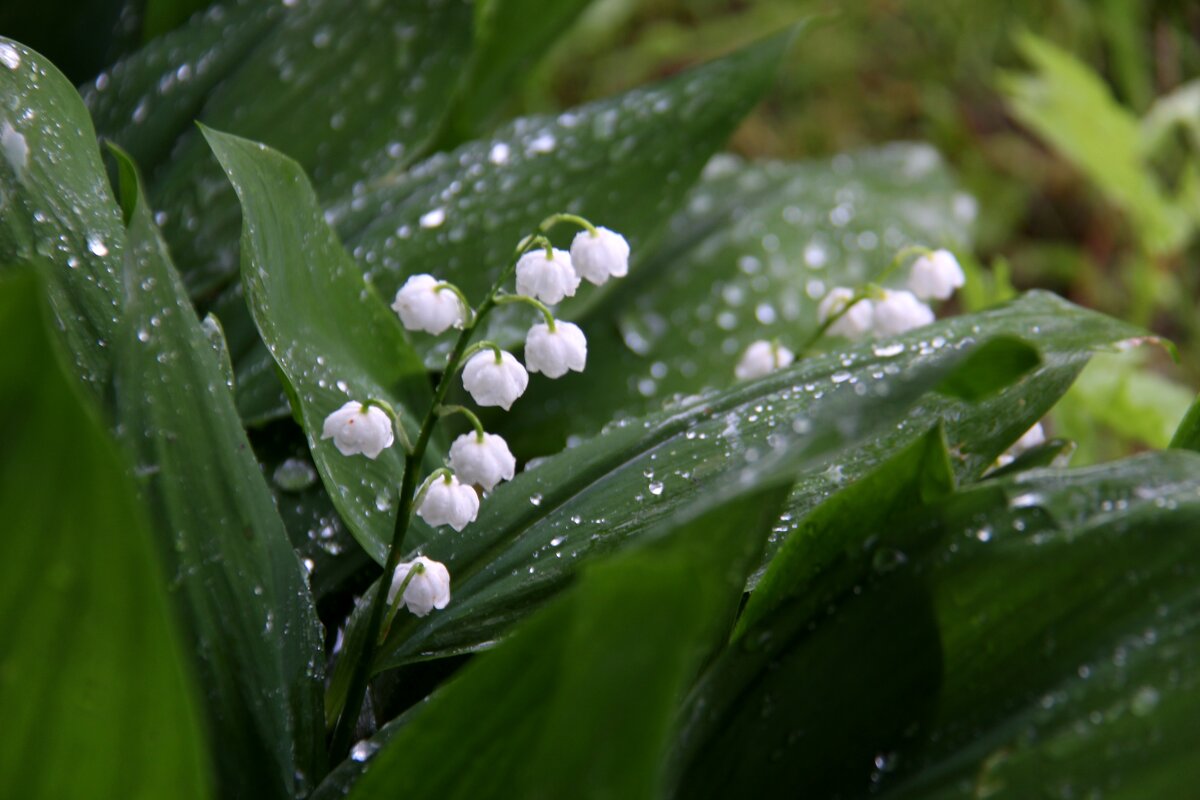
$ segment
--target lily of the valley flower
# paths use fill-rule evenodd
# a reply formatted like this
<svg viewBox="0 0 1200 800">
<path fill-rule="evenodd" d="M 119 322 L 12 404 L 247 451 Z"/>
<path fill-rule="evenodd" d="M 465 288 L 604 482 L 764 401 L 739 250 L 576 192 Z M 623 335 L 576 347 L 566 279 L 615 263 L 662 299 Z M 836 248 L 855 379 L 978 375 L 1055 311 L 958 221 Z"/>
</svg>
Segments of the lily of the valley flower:
<svg viewBox="0 0 1200 800">
<path fill-rule="evenodd" d="M 528 373 L 518 360 L 507 352 L 501 351 L 498 359 L 493 351 L 489 349 L 480 351 L 468 360 L 463 370 L 463 386 L 480 406 L 497 406 L 509 411 L 513 402 L 523 394 L 528 384 Z"/>
<path fill-rule="evenodd" d="M 759 340 L 752 343 L 743 354 L 735 368 L 735 375 L 740 380 L 751 380 L 765 376 L 776 370 L 790 365 L 794 360 L 794 352 L 778 344 L 763 340 Z"/>
<path fill-rule="evenodd" d="M 425 491 L 417 513 L 425 522 L 434 527 L 449 525 L 457 531 L 461 531 L 476 518 L 480 506 L 479 497 L 474 488 L 464 484 L 453 474 L 445 473 L 441 475 L 434 475 Z"/>
<path fill-rule="evenodd" d="M 385 411 L 373 405 L 365 406 L 357 401 L 349 401 L 325 418 L 321 439 L 333 439 L 334 444 L 343 455 L 350 456 L 361 453 L 371 460 L 377 458 L 382 451 L 394 443 L 393 423 Z"/>
<path fill-rule="evenodd" d="M 410 277 L 398 291 L 391 307 L 399 316 L 405 328 L 409 330 L 421 330 L 437 335 L 452 327 L 461 328 L 465 322 L 466 310 L 457 294 L 432 275 L 418 274 Z"/>
<path fill-rule="evenodd" d="M 586 366 L 587 348 L 586 337 L 578 326 L 569 322 L 557 321 L 552 331 L 547 323 L 539 323 L 532 326 L 527 335 L 525 346 L 526 366 L 530 372 L 545 374 L 549 378 L 558 378 L 570 371 L 582 372 Z"/>
<path fill-rule="evenodd" d="M 516 286 L 518 294 L 529 296 L 551 305 L 561 302 L 564 298 L 573 296 L 580 284 L 580 278 L 573 267 L 570 254 L 563 250 L 552 249 L 549 255 L 542 247 L 523 254 L 516 264 Z"/>
<path fill-rule="evenodd" d="M 856 302 L 827 329 L 829 334 L 856 340 L 871 331 L 874 321 L 874 304 L 869 300 L 863 299 Z M 822 324 L 842 311 L 855 296 L 854 290 L 844 287 L 835 287 L 823 299 L 818 307 L 818 322 Z"/>
<path fill-rule="evenodd" d="M 894 336 L 932 323 L 935 317 L 931 309 L 909 291 L 883 289 L 881 299 L 875 302 L 873 328 L 876 334 L 882 337 Z"/>
<path fill-rule="evenodd" d="M 598 227 L 593 230 L 582 230 L 573 239 L 570 250 L 571 263 L 581 277 L 596 285 L 603 285 L 610 277 L 619 278 L 627 276 L 630 251 L 629 244 L 623 236 L 604 227 Z"/>
<path fill-rule="evenodd" d="M 415 573 L 404 588 L 402 599 L 410 612 L 421 617 L 428 615 L 434 609 L 443 610 L 450 602 L 450 576 L 445 564 L 421 556 L 409 562 L 403 562 L 397 565 L 393 574 L 387 598 L 389 605 L 395 602 L 396 596 L 411 572 Z"/>
<path fill-rule="evenodd" d="M 498 435 L 471 431 L 456 438 L 450 447 L 449 456 L 450 467 L 463 484 L 478 484 L 486 491 L 491 491 L 501 480 L 510 480 L 514 477 L 516 462 L 504 439 Z"/>
<path fill-rule="evenodd" d="M 946 300 L 965 283 L 964 273 L 953 253 L 943 248 L 918 257 L 913 263 L 908 281 L 908 287 L 916 297 L 925 300 L 933 299 Z"/>
</svg>

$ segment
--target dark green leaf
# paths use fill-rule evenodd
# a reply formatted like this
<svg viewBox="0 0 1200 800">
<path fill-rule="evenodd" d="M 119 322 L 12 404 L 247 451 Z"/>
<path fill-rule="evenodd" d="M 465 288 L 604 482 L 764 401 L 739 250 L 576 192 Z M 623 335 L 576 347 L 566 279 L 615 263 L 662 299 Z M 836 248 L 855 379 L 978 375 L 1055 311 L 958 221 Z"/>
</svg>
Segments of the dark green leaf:
<svg viewBox="0 0 1200 800">
<path fill-rule="evenodd" d="M 944 540 L 919 566 L 936 606 L 943 647 L 944 677 L 936 715 L 926 733 L 913 743 L 914 754 L 899 759 L 900 785 L 888 797 L 1035 797 L 1050 793 L 1125 798 L 1189 796 L 1199 776 L 1194 751 L 1200 707 L 1200 590 L 1200 459 L 1189 453 L 1159 453 L 1093 468 L 1066 472 L 1036 471 L 963 494 L 946 508 Z"/>
<path fill-rule="evenodd" d="M 645 548 L 588 569 L 573 590 L 525 624 L 500 647 L 468 666 L 461 675 L 432 697 L 377 755 L 350 795 L 356 798 L 389 796 L 654 798 L 661 796 L 663 757 L 679 700 L 706 653 L 723 637 L 749 568 L 753 565 L 783 495 L 778 490 L 751 495 L 680 524 L 663 526 L 672 532 Z M 446 758 L 453 752 L 471 753 L 468 759 Z"/>
<path fill-rule="evenodd" d="M 964 246 L 975 207 L 973 199 L 959 192 L 936 152 L 926 145 L 895 145 L 818 162 L 747 164 L 725 156 L 714 160 L 671 223 L 665 241 L 585 322 L 589 345 L 588 376 L 535 385 L 513 416 L 504 420 L 505 431 L 521 450 L 539 452 L 555 449 L 569 436 L 590 433 L 611 419 L 644 414 L 670 398 L 733 385 L 735 364 L 751 341 L 775 338 L 797 351 L 817 330 L 816 304 L 834 286 L 857 286 L 880 275 L 900 248 L 911 244 Z"/>
<path fill-rule="evenodd" d="M 198 658 L 199 678 L 205 692 L 223 794 L 290 798 L 305 792 L 323 771 L 324 729 L 320 703 L 323 666 L 322 640 L 309 589 L 245 436 L 217 358 L 186 295 L 137 186 L 124 186 L 121 193 L 137 195 L 125 256 L 125 324 L 118 341 L 117 410 L 120 429 L 135 458 L 146 501 L 152 510 L 164 557 L 174 570 L 173 585 Z"/>
<path fill-rule="evenodd" d="M 1172 438 L 1169 446 L 1173 449 L 1182 449 L 1200 452 L 1200 397 L 1192 403 Z"/>
<path fill-rule="evenodd" d="M 0 693 L 5 745 L 0 750 L 0 796 L 15 798 L 202 798 L 210 795 L 210 768 L 205 751 L 198 702 L 142 507 L 138 506 L 128 472 L 98 415 L 57 350 L 37 281 L 28 273 L 0 278 L 0 336 L 6 344 L 0 352 L 0 412 L 7 421 L 0 459 L 0 506 L 5 512 L 5 556 L 0 562 L 0 627 L 4 632 Z"/>
<path fill-rule="evenodd" d="M 738 480 L 756 480 L 788 464 L 797 486 L 767 548 L 770 556 L 803 520 L 805 515 L 840 487 L 860 479 L 943 421 L 956 475 L 969 480 L 979 475 L 1061 396 L 1086 359 L 1087 350 L 1136 335 L 1137 329 L 1037 292 L 1011 304 L 980 314 L 948 320 L 891 341 L 863 344 L 845 352 L 812 358 L 760 380 L 648 417 L 617 423 L 606 433 L 540 463 L 496 490 L 483 504 L 478 521 L 460 533 L 439 536 L 422 549 L 434 559 L 448 563 L 457 580 L 455 603 L 443 613 L 393 629 L 381 666 L 468 649 L 487 641 L 560 585 L 578 561 L 622 546 L 675 508 L 708 500 Z M 1001 393 L 975 405 L 930 392 L 909 409 L 914 397 L 905 390 L 933 369 L 949 370 L 976 346 L 996 337 L 1022 336 L 1039 351 L 1043 365 Z M 804 461 L 870 433 L 869 438 L 831 463 Z"/>
<path fill-rule="evenodd" d="M 409 344 L 397 318 L 362 275 L 329 228 L 302 170 L 296 162 L 259 144 L 205 128 L 204 132 L 244 205 L 243 281 L 255 321 L 294 395 L 295 412 L 304 427 L 315 464 L 340 515 L 364 549 L 381 564 L 385 560 L 395 522 L 396 495 L 404 464 L 400 440 L 376 459 L 342 456 L 331 441 L 320 439 L 324 418 L 350 400 L 384 399 L 392 404 L 413 441 L 432 396 L 426 369 Z M 413 530 L 409 541 L 418 544 L 428 539 L 430 528 L 421 525 Z"/>
<path fill-rule="evenodd" d="M 74 88 L 52 64 L 28 48 L 0 36 L 0 156 L 0 263 L 37 259 L 47 263 L 46 286 L 52 308 L 79 373 L 101 398 L 107 396 L 111 365 L 108 349 L 115 338 L 120 311 L 120 280 L 124 230 L 103 169 L 90 120 Z"/>
<path fill-rule="evenodd" d="M 413 161 L 431 140 L 448 108 L 446 98 L 456 90 L 470 50 L 472 8 L 465 2 L 392 2 L 321 0 L 284 9 L 283 19 L 244 56 L 234 72 L 211 93 L 198 115 L 206 125 L 267 143 L 299 161 L 322 198 L 347 197 L 358 182 L 388 174 Z M 152 194 L 156 206 L 170 211 L 164 228 L 190 288 L 197 293 L 223 283 L 237 271 L 236 237 L 239 215 L 234 197 L 202 138 L 193 131 L 179 141 Z"/>
</svg>

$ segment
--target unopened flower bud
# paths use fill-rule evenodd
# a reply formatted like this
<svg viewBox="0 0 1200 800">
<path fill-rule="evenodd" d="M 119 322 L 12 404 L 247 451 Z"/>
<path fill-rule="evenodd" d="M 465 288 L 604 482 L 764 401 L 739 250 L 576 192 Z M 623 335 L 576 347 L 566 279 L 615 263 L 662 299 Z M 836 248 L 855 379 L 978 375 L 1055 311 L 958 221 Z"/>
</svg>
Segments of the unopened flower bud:
<svg viewBox="0 0 1200 800">
<path fill-rule="evenodd" d="M 348 457 L 360 453 L 373 460 L 385 449 L 394 443 L 393 423 L 385 411 L 373 405 L 367 407 L 357 401 L 349 401 L 325 418 L 321 439 L 332 439 L 339 452 Z"/>
<path fill-rule="evenodd" d="M 623 236 L 604 227 L 597 227 L 594 233 L 589 230 L 582 230 L 575 236 L 570 249 L 571 262 L 581 277 L 596 285 L 603 285 L 610 277 L 619 278 L 624 277 L 628 272 L 630 249 L 629 245 Z"/>
<path fill-rule="evenodd" d="M 514 477 L 516 462 L 504 439 L 499 435 L 484 433 L 481 438 L 474 430 L 456 438 L 451 445 L 449 452 L 450 466 L 463 484 L 477 484 L 487 491 L 491 491 L 501 480 L 510 480 Z"/>
<path fill-rule="evenodd" d="M 437 288 L 442 282 L 428 274 L 412 275 L 398 291 L 391 307 L 399 316 L 405 328 L 409 330 L 421 330 L 437 335 L 453 327 L 460 328 L 465 324 L 466 311 L 461 300 L 454 291 L 447 288 Z"/>
<path fill-rule="evenodd" d="M 402 598 L 409 611 L 415 615 L 422 617 L 428 614 L 434 609 L 443 610 L 450 601 L 450 575 L 444 564 L 421 556 L 409 562 L 403 562 L 397 565 L 393 574 L 387 598 L 389 605 L 393 603 L 400 588 L 413 570 L 417 571 L 405 588 Z"/>
<path fill-rule="evenodd" d="M 463 370 L 463 386 L 480 406 L 497 406 L 509 411 L 513 402 L 523 394 L 528 384 L 528 372 L 510 353 L 502 351 L 498 363 L 493 350 L 484 350 L 469 358 Z"/>
<path fill-rule="evenodd" d="M 432 526 L 449 525 L 457 531 L 461 531 L 466 525 L 475 520 L 480 506 L 479 497 L 473 487 L 462 484 L 455 475 L 445 475 L 434 478 L 427 488 L 417 513 L 425 522 Z"/>
<path fill-rule="evenodd" d="M 546 323 L 539 323 L 532 326 L 527 335 L 525 347 L 525 356 L 527 368 L 531 372 L 544 374 L 550 378 L 558 378 L 570 371 L 582 372 L 586 366 L 587 348 L 586 336 L 578 326 L 570 322 L 556 321 L 553 332 Z"/>
<path fill-rule="evenodd" d="M 522 255 L 516 266 L 516 284 L 517 292 L 551 305 L 559 303 L 566 297 L 570 297 L 574 295 L 580 283 L 580 278 L 573 267 L 570 255 L 565 251 L 554 249 L 548 258 L 545 249 L 539 248 Z"/>
<path fill-rule="evenodd" d="M 764 340 L 752 342 L 743 354 L 735 368 L 735 376 L 740 380 L 751 380 L 763 377 L 778 369 L 788 366 L 794 361 L 794 353 L 787 348 Z"/>
</svg>

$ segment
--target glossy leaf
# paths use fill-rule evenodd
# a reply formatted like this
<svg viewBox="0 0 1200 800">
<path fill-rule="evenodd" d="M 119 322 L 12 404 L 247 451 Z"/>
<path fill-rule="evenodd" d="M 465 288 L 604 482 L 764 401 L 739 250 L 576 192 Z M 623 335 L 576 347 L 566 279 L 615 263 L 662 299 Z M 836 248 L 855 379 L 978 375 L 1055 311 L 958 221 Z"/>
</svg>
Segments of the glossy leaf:
<svg viewBox="0 0 1200 800">
<path fill-rule="evenodd" d="M 964 491 L 931 511 L 896 514 L 880 532 L 894 550 L 867 575 L 818 607 L 798 597 L 748 634 L 707 675 L 693 702 L 711 738 L 693 756 L 677 795 L 689 797 L 722 796 L 729 787 L 755 794 L 803 791 L 846 796 L 898 785 L 897 796 L 1036 796 L 1069 785 L 1071 794 L 1118 790 L 1118 796 L 1174 796 L 1190 778 L 1189 757 L 1175 744 L 1191 727 L 1179 704 L 1194 713 L 1200 694 L 1189 679 L 1200 652 L 1194 629 L 1199 539 L 1195 536 L 1200 463 L 1193 455 L 1158 455 L 1091 469 L 1061 472 L 1038 470 Z"/>
<path fill-rule="evenodd" d="M 778 338 L 784 345 L 798 351 L 817 330 L 817 303 L 835 286 L 859 286 L 882 273 L 902 247 L 912 244 L 961 247 L 967 243 L 976 203 L 958 190 L 937 153 L 926 145 L 894 145 L 819 162 L 748 164 L 724 155 L 714 160 L 672 221 L 664 241 L 640 271 L 618 285 L 606 304 L 588 316 L 589 363 L 587 376 L 534 385 L 515 415 L 502 421 L 506 433 L 526 451 L 540 452 L 559 447 L 568 435 L 589 434 L 611 419 L 645 414 L 673 397 L 732 386 L 737 359 L 754 340 Z"/>
<path fill-rule="evenodd" d="M 556 587 L 583 558 L 617 549 L 665 514 L 709 496 L 720 487 L 790 464 L 797 485 L 767 547 L 769 557 L 812 509 L 838 488 L 860 479 L 942 421 L 945 425 L 955 473 L 965 479 L 977 477 L 1063 393 L 1091 350 L 1138 333 L 1133 327 L 1073 306 L 1048 294 L 1032 293 L 1009 305 L 976 315 L 948 320 L 888 342 L 863 344 L 839 354 L 815 357 L 767 377 L 657 414 L 616 424 L 606 433 L 537 464 L 484 500 L 479 520 L 461 533 L 439 536 L 422 549 L 434 559 L 448 563 L 457 577 L 455 604 L 438 615 L 393 630 L 380 666 L 471 648 L 488 640 Z M 914 398 L 900 390 L 930 369 L 962 364 L 973 348 L 995 338 L 1019 336 L 1037 349 L 1043 365 L 992 397 L 975 404 L 927 392 L 909 409 Z M 868 434 L 872 435 L 832 463 L 813 462 L 802 468 L 805 459 L 847 442 Z"/>
<path fill-rule="evenodd" d="M 412 795 L 448 797 L 597 797 L 653 798 L 661 795 L 663 757 L 674 721 L 676 704 L 703 657 L 727 630 L 748 569 L 754 564 L 783 492 L 757 493 L 665 529 L 672 531 L 648 547 L 587 569 L 576 587 L 523 625 L 495 651 L 479 658 L 429 700 L 375 757 L 350 794 L 354 798 Z M 448 752 L 471 752 L 469 760 L 446 758 Z"/>
<path fill-rule="evenodd" d="M 394 407 L 411 440 L 415 440 L 420 421 L 433 400 L 426 369 L 409 344 L 397 318 L 362 275 L 324 219 L 316 199 L 298 163 L 265 146 L 205 128 L 205 134 L 243 203 L 243 282 L 257 327 L 288 383 L 316 465 L 337 510 L 359 543 L 378 563 L 384 562 L 394 529 L 396 498 L 404 463 L 400 439 L 376 459 L 343 456 L 330 440 L 321 440 L 324 418 L 350 400 L 384 399 Z M 429 527 L 415 527 L 409 540 L 414 546 L 429 538 Z"/>
<path fill-rule="evenodd" d="M 0 263 L 37 259 L 47 263 L 46 286 L 52 309 L 81 376 L 99 398 L 107 396 L 111 367 L 110 351 L 120 316 L 120 280 L 124 230 L 103 169 L 90 120 L 74 88 L 58 70 L 43 57 L 20 44 L 0 36 L 0 174 Z"/>
<path fill-rule="evenodd" d="M 202 798 L 210 796 L 210 772 L 196 692 L 143 509 L 137 503 L 129 472 L 98 414 L 55 345 L 43 294 L 31 271 L 0 278 L 0 335 L 7 344 L 0 353 L 0 414 L 21 424 L 7 426 L 0 462 L 0 507 L 4 508 L 6 556 L 0 563 L 0 628 L 4 629 L 3 668 L 0 672 L 0 721 L 5 731 L 5 746 L 0 749 L 0 795 L 16 798 Z M 70 453 L 69 470 L 64 471 L 62 455 Z"/>
<path fill-rule="evenodd" d="M 125 255 L 125 318 L 118 344 L 117 417 L 125 442 L 135 457 L 145 499 L 152 511 L 161 551 L 174 573 L 171 585 L 195 650 L 223 793 L 288 798 L 306 791 L 323 768 L 324 730 L 320 704 L 323 665 L 322 638 L 306 580 L 244 434 L 217 357 L 203 331 L 137 186 L 125 186 L 121 194 L 136 196 Z"/>
<path fill-rule="evenodd" d="M 206 100 L 198 116 L 206 125 L 264 142 L 298 160 L 322 197 L 348 196 L 356 182 L 386 174 L 411 162 L 432 138 L 447 109 L 446 96 L 455 92 L 469 51 L 472 9 L 463 2 L 391 2 L 320 0 L 284 9 L 280 22 L 266 34 Z M 193 293 L 216 287 L 236 273 L 239 212 L 236 201 L 202 137 L 193 130 L 179 141 L 152 194 L 156 207 L 169 210 L 164 229 Z"/>
</svg>

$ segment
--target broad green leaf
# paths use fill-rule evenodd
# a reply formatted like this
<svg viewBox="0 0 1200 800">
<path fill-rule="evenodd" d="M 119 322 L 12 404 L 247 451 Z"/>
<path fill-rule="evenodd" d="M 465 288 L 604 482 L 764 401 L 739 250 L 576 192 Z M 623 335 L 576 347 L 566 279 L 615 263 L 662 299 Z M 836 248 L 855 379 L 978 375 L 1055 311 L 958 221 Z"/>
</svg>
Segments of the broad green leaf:
<svg viewBox="0 0 1200 800">
<path fill-rule="evenodd" d="M 886 269 L 899 249 L 911 244 L 961 247 L 967 243 L 975 206 L 973 198 L 958 191 L 937 153 L 926 145 L 894 145 L 819 162 L 748 164 L 724 155 L 714 160 L 671 223 L 665 240 L 642 269 L 618 285 L 606 304 L 588 317 L 589 359 L 587 376 L 534 384 L 514 416 L 503 421 L 504 431 L 526 451 L 541 452 L 560 445 L 567 436 L 592 432 L 610 419 L 639 415 L 661 407 L 665 399 L 733 385 L 736 361 L 751 341 L 774 338 L 798 351 L 817 329 L 816 305 L 833 286 L 860 286 Z"/>
<path fill-rule="evenodd" d="M 173 30 L 189 19 L 194 14 L 210 6 L 211 0 L 147 0 L 142 13 L 142 40 L 149 41 Z"/>
<path fill-rule="evenodd" d="M 1050 793 L 1127 798 L 1188 796 L 1199 777 L 1193 748 L 1200 711 L 1200 657 L 1198 571 L 1200 564 L 1200 459 L 1189 453 L 1159 453 L 1084 470 L 1030 472 L 993 487 L 970 491 L 947 506 L 944 541 L 924 561 L 943 643 L 944 675 L 936 717 L 915 744 L 913 759 L 899 755 L 899 786 L 888 797 L 960 797 L 974 792 L 996 797 L 1030 797 Z"/>
<path fill-rule="evenodd" d="M 472 9 L 467 3 L 426 0 L 399 2 L 319 0 L 286 8 L 279 23 L 265 35 L 206 100 L 198 116 L 206 125 L 264 142 L 298 160 L 323 198 L 348 196 L 356 183 L 398 170 L 414 160 L 430 142 L 447 110 L 446 97 L 456 90 L 469 52 Z M 203 292 L 225 282 L 237 272 L 238 205 L 202 137 L 193 130 L 181 139 L 151 193 L 156 207 L 168 211 L 164 229 L 192 292 Z"/>
<path fill-rule="evenodd" d="M 0 353 L 0 414 L 21 424 L 7 426 L 0 461 L 0 503 L 5 515 L 5 557 L 0 562 L 0 627 L 4 632 L 0 672 L 0 718 L 6 742 L 0 750 L 0 795 L 16 798 L 202 798 L 210 796 L 210 771 L 199 713 L 200 706 L 143 509 L 137 504 L 127 468 L 92 403 L 56 346 L 38 282 L 28 273 L 0 278 L 0 335 L 7 344 Z"/>
<path fill-rule="evenodd" d="M 1069 472 L 1034 471 L 963 492 L 932 512 L 896 515 L 881 533 L 896 550 L 870 574 L 817 608 L 800 596 L 726 653 L 707 675 L 691 703 L 704 709 L 702 727 L 713 734 L 692 754 L 678 797 L 726 796 L 731 787 L 754 796 L 803 793 L 852 796 L 900 781 L 900 797 L 975 796 L 1031 797 L 1065 783 L 1081 795 L 1116 788 L 1109 781 L 1126 772 L 1138 776 L 1120 796 L 1176 796 L 1187 791 L 1154 792 L 1151 788 L 1191 779 L 1178 740 L 1192 724 L 1174 709 L 1156 718 L 1160 697 L 1165 710 L 1186 702 L 1193 716 L 1200 699 L 1195 682 L 1177 678 L 1192 671 L 1200 652 L 1196 631 L 1200 459 L 1173 453 Z M 1176 735 L 1145 736 L 1159 725 Z"/>
<path fill-rule="evenodd" d="M 1135 234 L 1151 252 L 1171 253 L 1186 243 L 1190 228 L 1185 214 L 1168 201 L 1143 158 L 1141 136 L 1135 116 L 1116 102 L 1100 77 L 1072 55 L 1029 33 L 1018 38 L 1019 48 L 1036 72 L 1028 74 L 1009 74 L 1000 82 L 1014 115 L 1093 181 L 1106 198 L 1129 216 Z"/>
<path fill-rule="evenodd" d="M 488 640 L 562 583 L 583 559 L 624 546 L 657 520 L 683 506 L 707 500 L 725 486 L 789 468 L 797 486 L 767 548 L 771 555 L 810 510 L 843 485 L 853 483 L 943 421 L 956 474 L 968 480 L 979 475 L 1061 395 L 1092 349 L 1138 333 L 1128 325 L 1082 310 L 1049 295 L 1035 293 L 991 312 L 949 320 L 891 342 L 861 345 L 844 353 L 816 357 L 757 381 L 658 414 L 613 425 L 606 433 L 541 462 L 499 488 L 483 503 L 478 521 L 460 533 L 448 533 L 431 540 L 422 551 L 447 565 L 457 577 L 454 605 L 437 615 L 396 626 L 384 648 L 380 667 L 472 648 Z M 977 404 L 926 393 L 909 409 L 914 397 L 901 390 L 930 369 L 961 365 L 971 350 L 999 337 L 1021 336 L 1038 351 L 1043 365 L 998 394 Z M 803 462 L 868 434 L 873 434 L 833 462 Z"/>
<path fill-rule="evenodd" d="M 513 84 L 539 62 L 588 4 L 590 0 L 560 0 L 551 4 L 536 0 L 479 0 L 475 5 L 474 47 L 462 88 L 447 119 L 445 139 L 457 142 L 472 138 L 511 92 Z"/>
<path fill-rule="evenodd" d="M 43 57 L 20 44 L 0 36 L 0 263 L 39 259 L 47 264 L 46 287 L 52 309 L 80 375 L 99 397 L 107 397 L 111 365 L 109 351 L 115 338 L 120 312 L 120 277 L 124 230 L 103 169 L 91 123 L 75 89 L 58 70 Z"/>
<path fill-rule="evenodd" d="M 507 264 L 516 243 L 547 216 L 560 211 L 577 211 L 628 236 L 636 252 L 646 247 L 710 157 L 771 82 L 789 36 L 780 36 L 669 80 L 550 117 L 521 118 L 487 138 L 422 162 L 403 175 L 389 175 L 364 183 L 365 190 L 330 211 L 336 227 L 371 282 L 389 299 L 408 275 L 427 271 L 458 284 L 477 303 Z M 268 354 L 258 345 L 236 362 L 241 394 L 260 401 L 240 403 L 244 414 L 257 420 L 268 418 L 279 404 L 259 405 L 274 394 L 257 384 L 272 381 Z M 523 341 L 529 310 L 502 309 L 494 313 L 486 335 L 508 345 Z M 434 338 L 423 335 L 414 341 L 431 369 L 440 369 L 451 344 L 449 334 Z M 568 319 L 601 294 L 595 288 L 584 288 L 576 299 L 562 305 Z"/>
<path fill-rule="evenodd" d="M 778 64 L 792 37 L 790 31 L 668 80 L 549 117 L 529 117 L 516 120 L 488 137 L 418 165 L 402 178 L 374 181 L 348 206 L 334 210 L 339 226 L 367 273 L 385 295 L 395 291 L 408 274 L 428 269 L 457 284 L 472 298 L 479 298 L 504 268 L 516 243 L 550 213 L 565 211 L 580 213 L 627 236 L 635 252 L 645 247 L 697 177 L 705 163 L 772 83 Z M 489 335 L 507 342 L 523 341 L 524 327 L 502 313 Z M 562 307 L 568 317 L 598 293 L 586 290 Z M 431 365 L 441 349 L 429 347 Z M 566 245 L 571 234 L 555 235 Z"/>
<path fill-rule="evenodd" d="M 123 147 L 150 175 L 168 158 L 178 138 L 189 131 L 209 95 L 220 82 L 228 78 L 278 21 L 287 4 L 271 0 L 236 0 L 215 5 L 190 20 L 187 24 L 151 42 L 103 72 L 81 90 L 99 134 Z"/>
<path fill-rule="evenodd" d="M 163 557 L 175 572 L 171 583 L 197 658 L 223 794 L 288 798 L 307 792 L 323 770 L 324 731 L 320 702 L 323 666 L 322 638 L 309 589 L 240 424 L 225 377 L 136 185 L 125 185 L 121 194 L 135 196 L 125 255 L 125 318 L 117 345 L 117 418 L 125 443 L 134 455 L 145 499 L 152 511 Z"/>
<path fill-rule="evenodd" d="M 286 379 L 294 400 L 294 412 L 303 424 L 315 464 L 339 513 L 359 543 L 376 561 L 383 563 L 392 539 L 397 491 L 404 463 L 400 440 L 374 460 L 343 456 L 330 440 L 320 439 L 324 418 L 350 400 L 384 399 L 394 406 L 411 440 L 415 440 L 421 419 L 433 400 L 426 369 L 409 344 L 397 318 L 362 275 L 324 219 L 315 196 L 298 163 L 265 146 L 205 128 L 205 134 L 243 203 L 243 283 L 257 327 Z M 416 527 L 408 542 L 419 545 L 429 537 L 429 527 Z"/>
<path fill-rule="evenodd" d="M 575 589 L 531 619 L 498 648 L 475 661 L 450 683 L 436 693 L 374 758 L 350 794 L 352 798 L 395 796 L 485 797 L 593 797 L 652 798 L 661 796 L 663 761 L 678 702 L 704 656 L 726 633 L 748 569 L 754 564 L 783 492 L 756 493 L 665 529 L 671 531 L 645 548 L 587 569 Z M 470 752 L 468 759 L 446 758 L 452 752 Z"/>
<path fill-rule="evenodd" d="M 1182 449 L 1200 452 L 1200 398 L 1196 398 L 1189 407 L 1172 437 L 1169 446 L 1173 449 Z"/>
</svg>

